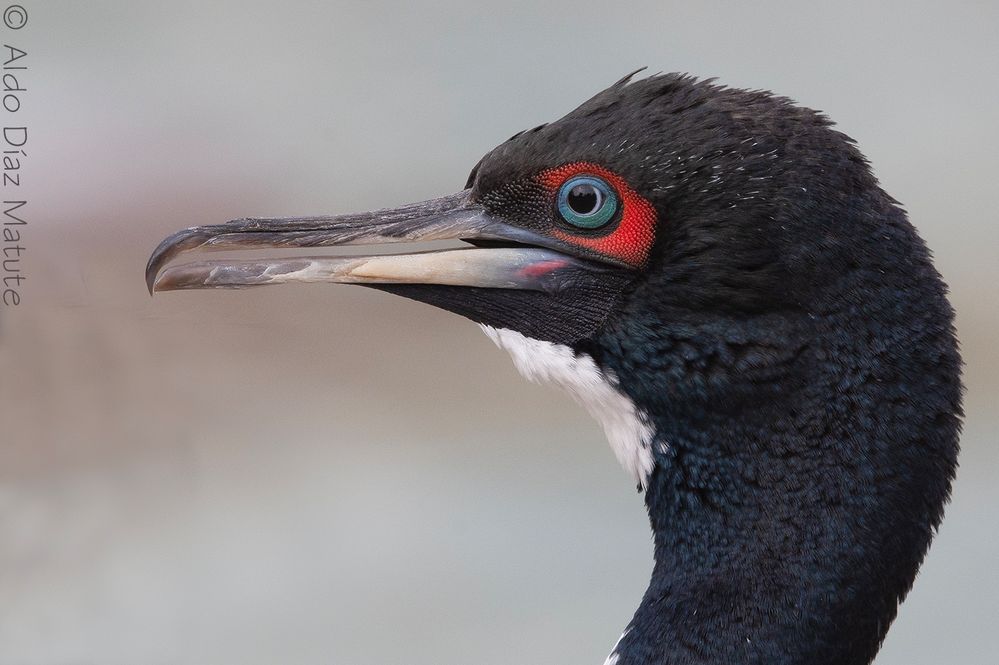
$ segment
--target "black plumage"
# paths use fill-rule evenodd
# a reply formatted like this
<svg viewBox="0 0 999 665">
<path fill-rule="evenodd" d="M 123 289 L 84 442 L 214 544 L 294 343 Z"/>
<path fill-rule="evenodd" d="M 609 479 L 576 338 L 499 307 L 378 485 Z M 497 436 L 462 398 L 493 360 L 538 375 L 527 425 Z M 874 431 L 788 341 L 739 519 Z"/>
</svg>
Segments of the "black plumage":
<svg viewBox="0 0 999 665">
<path fill-rule="evenodd" d="M 437 305 L 483 323 L 563 345 L 592 359 L 651 421 L 654 466 L 644 491 L 655 542 L 655 564 L 649 589 L 612 657 L 618 665 L 718 663 L 860 665 L 873 659 L 941 519 L 956 467 L 961 411 L 960 360 L 944 284 L 902 208 L 880 188 L 861 152 L 825 116 L 767 92 L 732 89 L 680 75 L 660 75 L 633 82 L 628 76 L 559 120 L 516 135 L 487 154 L 468 177 L 468 210 L 517 230 L 498 234 L 476 230 L 462 237 L 481 247 L 549 246 L 579 259 L 552 287 L 483 288 L 475 284 L 377 282 L 368 285 Z M 607 229 L 567 231 L 539 174 L 569 163 L 595 164 L 615 174 L 656 209 L 655 238 L 647 254 L 628 265 L 581 244 L 570 249 L 561 238 L 598 239 L 613 233 L 621 214 Z M 246 232 L 244 225 L 199 228 L 165 242 L 150 263 L 152 278 L 181 241 Z M 280 229 L 280 223 L 264 220 L 249 231 Z"/>
</svg>

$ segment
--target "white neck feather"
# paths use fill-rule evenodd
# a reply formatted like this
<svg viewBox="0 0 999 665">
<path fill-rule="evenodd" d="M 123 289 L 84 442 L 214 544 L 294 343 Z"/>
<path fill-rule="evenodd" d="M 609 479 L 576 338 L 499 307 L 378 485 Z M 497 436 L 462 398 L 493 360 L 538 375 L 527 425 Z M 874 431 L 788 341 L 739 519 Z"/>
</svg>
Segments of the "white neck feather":
<svg viewBox="0 0 999 665">
<path fill-rule="evenodd" d="M 619 390 L 617 380 L 611 373 L 602 371 L 589 355 L 575 353 L 570 347 L 527 337 L 520 333 L 506 329 L 498 329 L 483 325 L 482 329 L 499 347 L 509 352 L 517 369 L 524 377 L 533 382 L 549 381 L 564 389 L 600 423 L 619 462 L 644 489 L 654 466 L 652 448 L 653 430 L 646 417 L 624 393 Z"/>
</svg>

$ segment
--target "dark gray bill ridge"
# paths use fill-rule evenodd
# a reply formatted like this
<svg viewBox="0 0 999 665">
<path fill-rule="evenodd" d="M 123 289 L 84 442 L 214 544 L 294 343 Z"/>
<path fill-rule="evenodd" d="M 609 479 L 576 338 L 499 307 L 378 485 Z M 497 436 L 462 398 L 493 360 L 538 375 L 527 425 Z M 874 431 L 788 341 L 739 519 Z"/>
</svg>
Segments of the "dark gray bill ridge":
<svg viewBox="0 0 999 665">
<path fill-rule="evenodd" d="M 400 242 L 453 238 L 459 228 L 473 230 L 481 223 L 483 210 L 469 201 L 470 192 L 465 190 L 458 193 L 396 208 L 341 215 L 274 218 L 240 218 L 221 224 L 191 227 L 172 234 L 163 240 L 150 256 L 145 273 L 147 286 L 152 294 L 156 278 L 164 266 L 180 254 L 196 250 L 206 251 L 235 249 L 323 247 L 354 244 Z M 427 222 L 435 222 L 431 232 L 427 227 Z"/>
</svg>

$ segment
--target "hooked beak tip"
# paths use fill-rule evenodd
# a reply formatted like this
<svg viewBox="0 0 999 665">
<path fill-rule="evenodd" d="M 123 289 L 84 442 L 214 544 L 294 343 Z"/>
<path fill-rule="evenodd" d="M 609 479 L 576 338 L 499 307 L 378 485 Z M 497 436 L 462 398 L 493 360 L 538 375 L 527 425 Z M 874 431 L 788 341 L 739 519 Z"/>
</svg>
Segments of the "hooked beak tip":
<svg viewBox="0 0 999 665">
<path fill-rule="evenodd" d="M 157 291 L 166 290 L 159 287 L 158 278 L 163 268 L 174 258 L 180 254 L 197 248 L 205 244 L 213 236 L 200 227 L 189 227 L 173 234 L 164 239 L 155 249 L 148 260 L 145 270 L 145 282 L 151 296 Z"/>
<path fill-rule="evenodd" d="M 154 294 L 156 278 L 158 273 L 158 266 L 154 263 L 155 253 L 149 260 L 145 269 L 145 281 L 150 297 Z"/>
</svg>

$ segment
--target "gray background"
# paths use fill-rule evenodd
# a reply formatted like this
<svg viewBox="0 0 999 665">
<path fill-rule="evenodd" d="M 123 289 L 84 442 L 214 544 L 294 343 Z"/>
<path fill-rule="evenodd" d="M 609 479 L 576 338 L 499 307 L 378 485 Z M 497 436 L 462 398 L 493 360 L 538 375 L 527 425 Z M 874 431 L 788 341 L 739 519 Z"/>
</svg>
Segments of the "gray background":
<svg viewBox="0 0 999 665">
<path fill-rule="evenodd" d="M 951 286 L 967 368 L 967 419 L 962 466 L 946 521 L 877 664 L 994 663 L 999 612 L 997 489 L 997 215 L 997 7 L 995 3 L 600 3 L 579 2 L 257 3 L 23 2 L 31 18 L 19 33 L 2 28 L 4 40 L 29 51 L 21 120 L 30 130 L 21 189 L 29 199 L 24 303 L 0 314 L 0 663 L 413 663 L 601 663 L 637 604 L 651 570 L 651 548 L 642 502 L 593 423 L 560 392 L 527 384 L 471 322 L 366 289 L 318 286 L 147 297 L 141 277 L 147 254 L 168 231 L 239 216 L 344 212 L 398 204 L 455 191 L 483 152 L 516 131 L 556 117 L 639 65 L 719 77 L 728 85 L 770 88 L 828 112 L 871 158 L 886 189 L 905 204 Z"/>
</svg>

